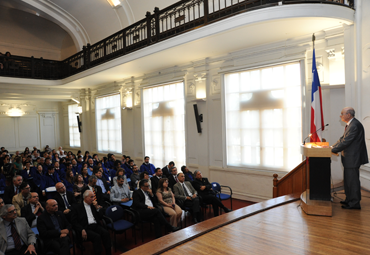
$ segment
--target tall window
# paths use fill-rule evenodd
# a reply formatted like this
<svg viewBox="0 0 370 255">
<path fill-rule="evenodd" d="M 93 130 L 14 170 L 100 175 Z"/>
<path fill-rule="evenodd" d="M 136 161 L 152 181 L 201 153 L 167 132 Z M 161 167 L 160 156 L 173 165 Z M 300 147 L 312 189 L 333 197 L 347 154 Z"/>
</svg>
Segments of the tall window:
<svg viewBox="0 0 370 255">
<path fill-rule="evenodd" d="M 78 113 L 78 104 L 68 105 L 68 109 L 69 129 L 69 145 L 72 147 L 79 147 L 81 146 L 80 141 L 80 136 L 77 119 Z"/>
<path fill-rule="evenodd" d="M 185 165 L 185 134 L 184 115 L 185 111 L 184 98 L 184 83 L 178 83 L 154 87 L 143 90 L 143 106 L 145 141 L 145 155 L 151 156 L 151 160 L 155 166 L 160 167 L 165 166 L 169 161 L 174 161 L 177 166 Z"/>
<path fill-rule="evenodd" d="M 299 62 L 234 73 L 225 75 L 225 105 L 226 127 L 227 153 L 227 164 L 231 166 L 251 166 L 260 168 L 267 167 L 275 168 L 283 170 L 291 170 L 302 161 L 302 157 L 300 153 L 300 145 L 302 140 L 301 129 L 301 89 L 300 66 Z"/>
<path fill-rule="evenodd" d="M 96 115 L 97 137 L 98 151 L 107 152 L 111 152 L 122 153 L 121 125 L 120 94 L 112 95 L 101 97 L 96 98 Z"/>
</svg>

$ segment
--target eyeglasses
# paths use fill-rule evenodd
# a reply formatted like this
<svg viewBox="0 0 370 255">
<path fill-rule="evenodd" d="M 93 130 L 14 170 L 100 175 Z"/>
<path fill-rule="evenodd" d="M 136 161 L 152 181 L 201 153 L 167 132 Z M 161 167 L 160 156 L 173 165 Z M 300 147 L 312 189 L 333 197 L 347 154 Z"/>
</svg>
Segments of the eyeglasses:
<svg viewBox="0 0 370 255">
<path fill-rule="evenodd" d="M 144 185 L 144 187 L 151 187 L 148 185 Z"/>
<path fill-rule="evenodd" d="M 17 211 L 17 209 L 13 209 L 15 210 L 8 211 L 8 214 L 16 213 Z"/>
</svg>

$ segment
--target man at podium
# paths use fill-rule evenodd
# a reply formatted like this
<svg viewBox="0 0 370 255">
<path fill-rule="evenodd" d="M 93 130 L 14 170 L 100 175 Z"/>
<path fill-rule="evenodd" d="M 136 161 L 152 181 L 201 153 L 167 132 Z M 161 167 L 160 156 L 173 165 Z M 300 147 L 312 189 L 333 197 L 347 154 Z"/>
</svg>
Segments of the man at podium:
<svg viewBox="0 0 370 255">
<path fill-rule="evenodd" d="M 363 125 L 355 118 L 355 110 L 351 107 L 346 107 L 342 109 L 340 117 L 342 121 L 346 123 L 344 134 L 332 147 L 332 152 L 335 153 L 341 152 L 341 159 L 344 169 L 344 187 L 346 198 L 342 203 L 342 208 L 347 209 L 361 209 L 360 203 L 361 197 L 359 174 L 359 169 L 361 165 L 368 163 L 368 159 Z"/>
</svg>

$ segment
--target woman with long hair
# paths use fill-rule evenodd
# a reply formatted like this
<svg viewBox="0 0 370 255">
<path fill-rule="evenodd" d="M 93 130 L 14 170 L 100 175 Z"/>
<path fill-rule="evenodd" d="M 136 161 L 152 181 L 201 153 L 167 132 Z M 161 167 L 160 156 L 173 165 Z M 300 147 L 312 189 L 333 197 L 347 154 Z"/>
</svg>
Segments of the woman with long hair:
<svg viewBox="0 0 370 255">
<path fill-rule="evenodd" d="M 85 188 L 87 184 L 84 181 L 84 179 L 82 175 L 80 174 L 76 174 L 74 178 L 74 184 L 73 189 L 75 197 L 78 203 L 81 203 L 82 199 L 81 193 L 84 188 Z"/>
<path fill-rule="evenodd" d="M 88 162 L 88 159 L 92 157 L 89 155 L 89 151 L 85 151 L 84 157 L 83 158 L 84 162 Z"/>
<path fill-rule="evenodd" d="M 83 178 L 84 183 L 87 184 L 88 184 L 88 179 L 89 177 L 88 172 L 87 165 L 84 164 L 81 170 L 81 174 Z"/>
<path fill-rule="evenodd" d="M 74 175 L 73 177 L 73 171 L 71 170 L 67 170 L 66 173 L 65 179 L 62 180 L 62 182 L 63 182 L 65 186 L 67 191 L 73 192 L 73 188 L 74 184 L 73 179 Z"/>
<path fill-rule="evenodd" d="M 169 183 L 167 178 L 163 178 L 159 180 L 158 186 L 156 194 L 159 202 L 163 207 L 164 211 L 170 216 L 170 224 L 176 228 L 181 219 L 182 213 L 182 209 L 176 204 L 175 203 L 175 198 L 171 188 L 168 187 Z"/>
</svg>

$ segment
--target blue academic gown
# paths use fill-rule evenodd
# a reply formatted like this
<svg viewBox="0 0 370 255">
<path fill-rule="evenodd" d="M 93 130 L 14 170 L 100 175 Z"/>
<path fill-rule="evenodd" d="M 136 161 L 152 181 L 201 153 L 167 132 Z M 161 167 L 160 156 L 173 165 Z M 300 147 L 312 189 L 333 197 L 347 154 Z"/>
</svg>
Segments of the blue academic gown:
<svg viewBox="0 0 370 255">
<path fill-rule="evenodd" d="M 140 166 L 140 173 L 144 172 L 145 171 L 149 173 L 149 175 L 154 175 L 155 173 L 155 166 L 153 164 L 149 163 L 148 165 L 144 163 Z"/>
</svg>

